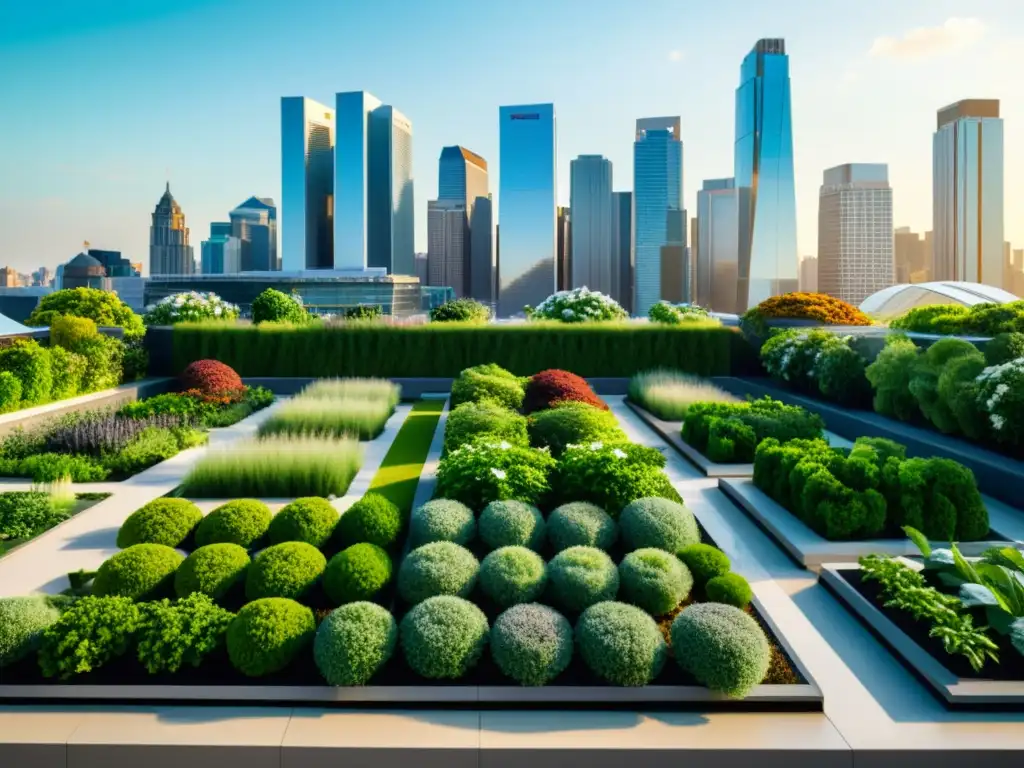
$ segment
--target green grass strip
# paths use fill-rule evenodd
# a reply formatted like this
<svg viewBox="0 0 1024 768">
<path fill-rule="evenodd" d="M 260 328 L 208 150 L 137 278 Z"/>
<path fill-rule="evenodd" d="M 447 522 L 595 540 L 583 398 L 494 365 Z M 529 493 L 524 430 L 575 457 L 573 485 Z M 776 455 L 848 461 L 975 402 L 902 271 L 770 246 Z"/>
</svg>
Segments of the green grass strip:
<svg viewBox="0 0 1024 768">
<path fill-rule="evenodd" d="M 370 490 L 378 492 L 390 499 L 408 516 L 411 511 L 420 475 L 431 445 L 445 401 L 417 401 L 397 434 L 370 486 Z"/>
</svg>

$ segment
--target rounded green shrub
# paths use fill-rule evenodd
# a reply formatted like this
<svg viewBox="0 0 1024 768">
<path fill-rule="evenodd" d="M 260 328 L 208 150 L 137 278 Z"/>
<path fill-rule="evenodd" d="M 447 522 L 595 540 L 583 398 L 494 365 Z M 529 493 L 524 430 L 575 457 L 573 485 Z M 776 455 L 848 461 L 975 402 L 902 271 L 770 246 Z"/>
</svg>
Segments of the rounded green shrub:
<svg viewBox="0 0 1024 768">
<path fill-rule="evenodd" d="M 703 543 L 695 543 L 683 547 L 676 553 L 680 560 L 687 566 L 693 577 L 696 586 L 703 588 L 708 581 L 716 577 L 729 573 L 731 566 L 729 558 L 723 551 L 712 545 Z"/>
<path fill-rule="evenodd" d="M 635 606 L 609 601 L 593 605 L 581 615 L 575 629 L 575 635 L 580 654 L 586 664 L 595 674 L 613 684 L 623 686 L 643 686 L 651 682 L 663 669 L 667 656 L 667 645 L 655 621 L 646 613 Z"/>
<path fill-rule="evenodd" d="M 255 600 L 243 606 L 228 628 L 226 640 L 228 655 L 232 664 L 237 670 L 250 677 L 259 677 L 283 670 L 303 651 L 313 638 L 316 628 L 313 612 L 309 608 L 289 599 L 273 597 Z"/>
<path fill-rule="evenodd" d="M 202 513 L 194 503 L 185 499 L 177 498 L 160 498 L 150 502 L 130 515 L 122 524 L 117 536 L 117 546 L 123 549 L 140 543 L 159 544 L 171 547 L 179 547 L 203 519 Z"/>
<path fill-rule="evenodd" d="M 52 598 L 42 595 L 0 598 L 0 669 L 23 659 L 38 649 L 44 630 L 60 618 L 61 610 Z"/>
<path fill-rule="evenodd" d="M 349 547 L 334 556 L 327 564 L 323 578 L 324 590 L 331 601 L 336 605 L 370 600 L 391 581 L 393 567 L 391 559 L 385 550 L 373 544 L 363 542 Z"/>
<path fill-rule="evenodd" d="M 1003 364 L 1012 360 L 1024 357 L 1024 333 L 1020 332 L 999 333 L 984 345 L 984 351 L 985 361 L 988 366 L 994 366 Z"/>
<path fill-rule="evenodd" d="M 546 531 L 548 540 L 556 552 L 576 546 L 595 547 L 602 550 L 609 550 L 618 538 L 618 525 L 603 509 L 589 502 L 571 502 L 556 508 L 548 517 Z"/>
<path fill-rule="evenodd" d="M 395 503 L 381 494 L 374 492 L 369 492 L 349 508 L 342 516 L 338 524 L 337 532 L 340 540 L 347 544 L 367 542 L 386 549 L 395 543 L 402 528 L 402 512 Z"/>
<path fill-rule="evenodd" d="M 451 406 L 454 408 L 466 402 L 489 402 L 516 412 L 522 405 L 524 396 L 524 387 L 516 377 L 478 372 L 473 369 L 465 369 L 453 382 L 451 392 Z"/>
<path fill-rule="evenodd" d="M 415 547 L 436 541 L 450 541 L 464 546 L 469 544 L 476 536 L 477 523 L 473 511 L 461 502 L 447 499 L 435 499 L 422 505 L 413 511 L 410 518 L 409 537 L 411 546 Z"/>
<path fill-rule="evenodd" d="M 535 552 L 523 546 L 509 546 L 496 549 L 485 557 L 480 567 L 479 578 L 482 591 L 501 608 L 521 603 L 531 603 L 543 593 L 547 578 L 544 560 Z"/>
<path fill-rule="evenodd" d="M 399 595 L 409 604 L 416 604 L 434 596 L 447 595 L 468 596 L 475 586 L 479 569 L 479 562 L 469 550 L 452 542 L 441 541 L 424 545 L 409 552 L 400 566 L 397 583 Z"/>
<path fill-rule="evenodd" d="M 356 686 L 366 684 L 392 657 L 398 638 L 397 624 L 390 612 L 375 603 L 360 601 L 346 604 L 333 611 L 326 617 L 317 630 L 314 642 L 314 660 L 321 674 L 330 686 Z M 355 546 L 374 546 L 364 544 Z"/>
<path fill-rule="evenodd" d="M 569 444 L 581 444 L 599 441 L 617 442 L 627 440 L 626 436 L 619 426 L 615 414 L 584 402 L 569 400 L 558 403 L 555 407 L 534 413 L 529 418 L 529 429 L 530 443 L 535 447 L 547 447 L 557 458 Z"/>
<path fill-rule="evenodd" d="M 481 657 L 488 639 L 489 629 L 487 618 L 479 608 L 467 600 L 450 595 L 441 595 L 426 599 L 415 606 L 406 614 L 400 625 L 400 643 L 407 663 L 417 674 L 430 679 L 459 679 L 475 666 Z"/>
<path fill-rule="evenodd" d="M 618 592 L 620 582 L 618 570 L 609 556 L 601 550 L 591 547 L 577 546 L 566 549 L 554 557 L 548 565 L 548 590 L 552 599 L 567 611 L 578 613 L 599 602 L 614 600 Z"/>
<path fill-rule="evenodd" d="M 491 501 L 481 512 L 478 528 L 481 539 L 491 550 L 507 546 L 524 546 L 536 550 L 543 544 L 545 533 L 545 522 L 539 510 L 533 506 L 520 501 Z"/>
<path fill-rule="evenodd" d="M 560 613 L 545 605 L 531 603 L 515 605 L 504 612 L 496 619 L 490 633 L 491 654 L 495 662 L 504 674 L 525 686 L 542 686 L 553 680 L 567 668 L 572 660 L 574 640 L 571 624 Z"/>
<path fill-rule="evenodd" d="M 444 452 L 448 452 L 471 441 L 478 436 L 485 435 L 497 441 L 503 440 L 516 445 L 525 446 L 529 444 L 526 418 L 512 410 L 491 401 L 466 402 L 459 405 L 450 412 L 446 421 L 444 437 Z"/>
<path fill-rule="evenodd" d="M 272 597 L 298 599 L 310 591 L 323 574 L 326 566 L 326 557 L 312 545 L 302 542 L 287 542 L 266 548 L 256 556 L 248 570 L 245 589 L 247 598 L 253 600 Z"/>
<path fill-rule="evenodd" d="M 9 371 L 0 371 L 0 413 L 5 413 L 17 410 L 20 404 L 22 395 L 22 387 L 21 382 L 14 374 Z"/>
<path fill-rule="evenodd" d="M 663 498 L 651 497 L 636 500 L 627 505 L 623 510 L 619 520 L 620 528 L 624 542 L 629 550 L 654 547 L 674 553 L 686 546 L 700 542 L 700 533 L 695 517 L 683 504 Z"/>
<path fill-rule="evenodd" d="M 216 600 L 222 599 L 234 587 L 243 581 L 251 561 L 247 551 L 237 544 L 219 543 L 199 547 L 184 560 L 175 573 L 175 590 L 180 599 L 197 592 Z"/>
<path fill-rule="evenodd" d="M 128 597 L 100 596 L 87 596 L 71 604 L 58 620 L 43 630 L 38 656 L 39 666 L 45 678 L 57 677 L 62 680 L 100 668 L 109 661 L 123 655 L 130 649 L 141 620 L 141 606 Z"/>
<path fill-rule="evenodd" d="M 735 573 L 728 573 L 709 580 L 706 585 L 705 590 L 708 601 L 730 605 L 742 609 L 749 605 L 753 597 L 753 593 L 749 583 L 742 575 Z"/>
<path fill-rule="evenodd" d="M 339 513 L 328 500 L 318 497 L 306 497 L 297 499 L 283 507 L 272 519 L 268 528 L 269 541 L 274 545 L 286 542 L 303 542 L 314 547 L 321 547 L 329 540 L 339 521 Z"/>
<path fill-rule="evenodd" d="M 99 596 L 120 596 L 140 600 L 160 594 L 171 585 L 176 571 L 185 558 L 181 553 L 167 546 L 159 544 L 137 544 L 121 551 L 104 562 L 98 570 L 93 585 L 93 594 Z"/>
<path fill-rule="evenodd" d="M 661 616 L 670 612 L 687 598 L 693 585 L 693 578 L 688 569 L 675 555 L 657 548 L 643 548 L 626 555 L 619 566 L 622 599 L 641 608 L 654 616 Z"/>
<path fill-rule="evenodd" d="M 249 549 L 266 534 L 272 520 L 273 516 L 266 504 L 254 499 L 238 499 L 226 503 L 217 507 L 200 522 L 195 534 L 195 540 L 198 547 L 218 543 L 232 543 Z"/>
<path fill-rule="evenodd" d="M 146 603 L 140 606 L 141 623 L 136 636 L 137 658 L 150 674 L 175 673 L 186 663 L 196 668 L 213 652 L 223 647 L 227 630 L 236 615 L 216 605 L 207 595 L 196 592 L 176 601 L 164 600 Z"/>
<path fill-rule="evenodd" d="M 694 604 L 681 612 L 672 624 L 670 633 L 675 658 L 681 667 L 710 689 L 739 699 L 763 681 L 768 670 L 770 658 L 770 645 L 762 629 L 753 618 L 738 608 L 717 603 Z"/>
</svg>

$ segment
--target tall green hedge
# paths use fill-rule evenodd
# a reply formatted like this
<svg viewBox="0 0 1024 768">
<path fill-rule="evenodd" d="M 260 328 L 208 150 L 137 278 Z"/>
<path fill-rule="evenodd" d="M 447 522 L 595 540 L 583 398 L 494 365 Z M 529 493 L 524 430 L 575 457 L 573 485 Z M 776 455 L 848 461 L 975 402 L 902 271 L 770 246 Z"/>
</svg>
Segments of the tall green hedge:
<svg viewBox="0 0 1024 768">
<path fill-rule="evenodd" d="M 674 326 L 627 324 L 574 325 L 555 323 L 531 323 L 516 325 L 431 324 L 402 327 L 365 325 L 323 326 L 176 325 L 173 332 L 173 355 L 175 372 L 180 372 L 192 361 L 209 358 L 221 360 L 244 376 L 312 377 L 337 376 L 426 377 L 453 377 L 468 366 L 494 362 L 521 376 L 549 368 L 566 369 L 583 376 L 627 377 L 650 368 L 666 367 L 702 375 L 726 375 L 744 372 L 757 358 L 739 333 L 729 328 L 698 324 Z"/>
</svg>

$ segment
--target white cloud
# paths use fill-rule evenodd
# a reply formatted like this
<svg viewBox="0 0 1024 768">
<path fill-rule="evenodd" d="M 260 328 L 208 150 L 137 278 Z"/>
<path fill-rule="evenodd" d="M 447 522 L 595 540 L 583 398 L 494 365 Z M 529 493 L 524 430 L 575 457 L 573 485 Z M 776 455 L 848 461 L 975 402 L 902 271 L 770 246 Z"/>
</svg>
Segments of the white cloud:
<svg viewBox="0 0 1024 768">
<path fill-rule="evenodd" d="M 668 54 L 668 59 L 673 62 L 678 62 L 682 60 L 683 56 L 683 52 L 680 50 L 673 50 Z"/>
<path fill-rule="evenodd" d="M 875 39 L 869 54 L 875 57 L 909 59 L 919 59 L 940 56 L 968 48 L 978 42 L 985 35 L 985 25 L 980 20 L 973 18 L 953 18 L 949 19 L 941 26 L 914 28 L 899 38 L 881 37 Z"/>
</svg>

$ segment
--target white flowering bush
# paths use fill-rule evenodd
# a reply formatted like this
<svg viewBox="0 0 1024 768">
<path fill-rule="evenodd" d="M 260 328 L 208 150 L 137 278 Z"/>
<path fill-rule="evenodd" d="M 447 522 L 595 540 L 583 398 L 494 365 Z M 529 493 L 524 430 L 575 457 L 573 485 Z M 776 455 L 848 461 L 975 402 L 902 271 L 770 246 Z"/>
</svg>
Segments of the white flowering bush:
<svg viewBox="0 0 1024 768">
<path fill-rule="evenodd" d="M 215 293 L 204 293 L 192 291 L 168 296 L 156 303 L 147 307 L 143 322 L 148 326 L 159 326 L 172 325 L 177 323 L 210 320 L 235 320 L 239 315 L 239 307 L 225 301 Z"/>
<path fill-rule="evenodd" d="M 648 312 L 649 321 L 665 324 L 676 325 L 687 322 L 702 321 L 708 321 L 712 319 L 708 310 L 697 305 L 684 303 L 678 305 L 674 305 L 667 301 L 662 301 L 653 305 Z"/>
<path fill-rule="evenodd" d="M 765 342 L 760 351 L 761 361 L 771 376 L 790 385 L 795 389 L 824 397 L 851 407 L 866 406 L 872 390 L 865 374 L 866 361 L 851 345 L 853 336 L 839 336 L 828 331 L 814 330 L 787 330 L 774 335 Z"/>
<path fill-rule="evenodd" d="M 999 443 L 1018 449 L 1024 446 L 1024 358 L 1017 358 L 998 365 L 986 367 L 975 379 L 977 387 L 977 405 L 987 414 L 993 435 Z"/>
<path fill-rule="evenodd" d="M 532 320 L 555 320 L 568 323 L 622 320 L 629 318 L 627 312 L 613 299 L 605 294 L 584 287 L 568 291 L 560 291 L 550 296 L 535 308 L 526 307 L 526 314 Z"/>
<path fill-rule="evenodd" d="M 586 444 L 567 446 L 559 461 L 553 483 L 557 504 L 583 501 L 593 503 L 615 518 L 627 504 L 640 498 L 659 497 L 679 501 L 679 496 L 662 470 L 666 463 L 665 456 L 657 449 L 627 442 L 610 442 L 597 441 Z"/>
<path fill-rule="evenodd" d="M 446 453 L 438 465 L 436 497 L 459 501 L 478 513 L 492 501 L 514 500 L 537 506 L 550 492 L 550 475 L 555 466 L 555 461 L 546 449 L 533 449 L 486 437 L 482 437 Z"/>
</svg>

